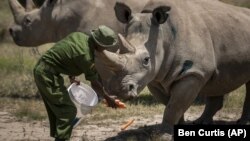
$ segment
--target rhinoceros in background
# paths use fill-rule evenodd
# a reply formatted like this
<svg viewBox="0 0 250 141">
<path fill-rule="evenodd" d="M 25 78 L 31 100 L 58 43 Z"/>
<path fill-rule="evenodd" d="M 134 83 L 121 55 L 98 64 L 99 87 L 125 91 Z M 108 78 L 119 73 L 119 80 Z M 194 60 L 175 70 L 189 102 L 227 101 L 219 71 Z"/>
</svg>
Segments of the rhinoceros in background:
<svg viewBox="0 0 250 141">
<path fill-rule="evenodd" d="M 9 0 L 9 4 L 14 17 L 15 23 L 9 30 L 12 37 L 17 45 L 22 46 L 37 46 L 42 44 L 51 42 L 55 42 L 61 39 L 67 35 L 72 32 L 77 31 L 88 33 L 91 30 L 96 28 L 102 24 L 109 26 L 117 32 L 123 32 L 123 25 L 117 21 L 114 13 L 113 8 L 115 4 L 115 0 L 45 0 L 44 4 L 39 8 L 34 8 L 33 0 L 26 0 L 26 8 L 23 8 L 20 3 L 16 0 Z M 134 10 L 139 10 L 143 8 L 145 3 L 149 0 L 134 1 L 132 0 L 125 0 L 125 2 L 132 6 Z"/>
<path fill-rule="evenodd" d="M 250 10 L 225 4 L 218 1 L 202 0 L 174 0 L 156 0 L 148 3 L 148 4 L 141 13 L 132 14 L 130 7 L 120 1 L 116 2 L 115 11 L 118 21 L 127 24 L 125 37 L 119 33 L 119 39 L 121 44 L 119 53 L 115 53 L 104 50 L 101 52 L 96 52 L 96 66 L 97 70 L 103 69 L 112 70 L 113 73 L 108 76 L 100 71 L 100 76 L 106 79 L 104 86 L 107 91 L 123 99 L 129 99 L 135 97 L 147 85 L 151 93 L 160 101 L 166 105 L 162 125 L 171 129 L 173 125 L 178 123 L 184 113 L 190 106 L 198 95 L 202 95 L 208 97 L 209 104 L 206 105 L 206 109 L 202 116 L 212 116 L 221 107 L 210 105 L 221 103 L 224 95 L 234 90 L 244 84 L 246 84 L 246 96 L 242 114 L 239 123 L 246 124 L 250 119 L 250 82 L 250 42 Z"/>
</svg>

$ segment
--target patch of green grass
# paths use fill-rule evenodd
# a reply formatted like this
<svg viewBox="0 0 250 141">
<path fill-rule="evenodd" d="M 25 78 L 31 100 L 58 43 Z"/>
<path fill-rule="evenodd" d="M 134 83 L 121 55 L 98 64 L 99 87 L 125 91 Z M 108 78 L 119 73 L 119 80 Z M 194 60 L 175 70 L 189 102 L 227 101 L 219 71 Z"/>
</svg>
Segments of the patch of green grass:
<svg viewBox="0 0 250 141">
<path fill-rule="evenodd" d="M 149 88 L 145 88 L 139 95 L 139 97 L 132 100 L 127 103 L 135 105 L 141 105 L 148 106 L 153 105 L 160 104 L 160 102 L 158 102 L 150 92 L 148 89 Z"/>
<path fill-rule="evenodd" d="M 7 35 L 7 29 L 11 22 L 12 23 L 13 21 L 13 15 L 12 17 L 10 9 L 8 5 L 8 0 L 1 0 L 0 3 L 0 42 L 4 40 L 4 39 Z"/>
<path fill-rule="evenodd" d="M 107 106 L 102 102 L 99 103 L 93 110 L 91 114 L 91 118 L 87 118 L 84 122 L 102 121 L 103 120 L 111 119 L 115 121 L 116 120 L 127 119 L 133 117 L 143 117 L 148 118 L 153 117 L 153 115 L 162 115 L 165 107 L 164 105 L 157 102 L 154 99 L 147 89 L 144 89 L 144 90 L 139 96 L 136 100 L 129 101 L 125 102 L 126 106 L 126 108 L 125 109 L 121 109 L 117 108 L 118 109 L 113 109 L 109 107 L 105 107 Z"/>
<path fill-rule="evenodd" d="M 32 97 L 36 96 L 36 87 L 33 78 L 33 72 L 32 72 L 36 59 L 33 55 L 29 55 L 29 51 L 28 49 L 16 48 L 9 44 L 0 44 L 0 76 L 1 80 L 0 87 L 0 96 L 3 97 Z"/>
<path fill-rule="evenodd" d="M 1 80 L 0 87 L 0 96 L 3 97 L 10 97 L 27 98 L 38 97 L 37 90 L 34 80 L 33 75 L 33 69 L 36 63 L 43 53 L 47 51 L 49 48 L 53 46 L 53 44 L 46 44 L 42 46 L 35 48 L 29 48 L 19 47 L 13 44 L 9 43 L 0 43 L 0 76 Z M 69 85 L 68 77 L 64 75 L 65 79 L 65 86 Z M 83 75 L 78 78 L 83 82 L 86 82 Z"/>
<path fill-rule="evenodd" d="M 17 71 L 15 72 L 24 71 L 31 71 L 35 63 L 39 57 L 39 54 L 37 54 L 33 53 L 34 48 L 22 48 L 10 43 L 1 43 L 0 46 L 0 70 L 6 70 L 9 72 Z"/>
<path fill-rule="evenodd" d="M 220 1 L 230 4 L 242 7 L 250 8 L 250 1 L 248 0 L 220 0 Z"/>
<path fill-rule="evenodd" d="M 40 54 L 38 53 L 34 53 L 34 48 L 22 48 L 10 43 L 0 43 L 0 76 L 1 80 L 0 87 L 0 96 L 3 97 L 19 97 L 26 98 L 37 97 L 37 90 L 36 86 L 34 82 L 33 73 L 33 68 L 35 65 L 41 54 L 47 50 L 50 46 L 51 45 L 46 45 L 40 48 L 43 48 L 41 49 L 37 48 L 35 49 L 39 49 Z"/>
<path fill-rule="evenodd" d="M 146 106 L 142 104 L 135 104 L 137 105 L 126 103 L 127 108 L 123 109 L 113 109 L 108 107 L 103 103 L 99 103 L 93 110 L 90 116 L 90 118 L 87 118 L 85 122 L 90 122 L 101 121 L 105 120 L 110 119 L 114 120 L 127 119 L 131 117 L 143 117 L 148 118 L 153 116 L 154 115 L 163 114 L 164 108 L 165 107 L 161 104 L 153 105 Z M 0 110 L 9 112 L 13 115 L 20 120 L 42 120 L 47 118 L 47 114 L 42 100 L 26 99 L 27 100 L 21 99 L 5 98 L 1 98 L 0 101 Z"/>
<path fill-rule="evenodd" d="M 242 7 L 250 8 L 250 3 L 247 3 L 243 4 L 238 5 Z"/>
<path fill-rule="evenodd" d="M 106 119 L 114 119 L 112 120 L 126 119 L 132 117 L 143 117 L 148 118 L 153 116 L 154 115 L 163 114 L 164 108 L 165 106 L 161 104 L 145 106 L 144 104 L 140 104 L 132 105 L 134 104 L 124 103 L 126 104 L 126 108 L 124 109 L 113 109 L 105 106 L 105 104 L 101 103 L 93 110 L 91 117 L 91 121 L 98 121 Z"/>
<path fill-rule="evenodd" d="M 0 83 L 0 93 L 1 97 L 8 97 L 25 98 L 31 98 L 38 97 L 37 93 L 37 89 L 34 82 L 32 74 L 25 73 L 21 73 L 15 72 L 17 73 L 6 74 L 6 76 L 1 76 L 1 82 L 3 83 Z"/>
</svg>

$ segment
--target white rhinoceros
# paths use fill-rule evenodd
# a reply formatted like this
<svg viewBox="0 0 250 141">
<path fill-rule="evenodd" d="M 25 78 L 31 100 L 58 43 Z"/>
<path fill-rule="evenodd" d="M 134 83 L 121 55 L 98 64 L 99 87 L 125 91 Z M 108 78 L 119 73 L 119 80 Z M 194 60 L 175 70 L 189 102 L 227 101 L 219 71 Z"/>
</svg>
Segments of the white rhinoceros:
<svg viewBox="0 0 250 141">
<path fill-rule="evenodd" d="M 119 53 L 115 53 L 105 50 L 102 52 L 96 52 L 96 64 L 97 69 L 100 73 L 101 77 L 105 78 L 105 89 L 110 93 L 124 99 L 129 99 L 137 96 L 146 85 L 154 96 L 166 105 L 162 126 L 171 128 L 178 123 L 184 113 L 190 106 L 198 95 L 202 95 L 208 97 L 209 102 L 203 115 L 199 120 L 207 120 L 205 116 L 213 116 L 220 107 L 224 95 L 236 89 L 245 83 L 247 92 L 241 118 L 239 119 L 239 123 L 246 124 L 250 119 L 250 25 L 250 10 L 226 4 L 214 0 L 156 0 L 148 3 L 148 4 L 141 13 L 132 13 L 130 7 L 122 2 L 117 2 L 115 9 L 118 20 L 126 24 L 125 38 L 120 33 L 119 37 L 121 44 Z M 114 72 L 108 75 L 103 73 L 102 69 L 111 70 Z M 213 104 L 219 104 L 214 107 Z"/>
<path fill-rule="evenodd" d="M 55 42 L 61 39 L 67 35 L 72 32 L 78 31 L 88 33 L 92 30 L 103 24 L 109 26 L 117 32 L 121 33 L 124 29 L 122 24 L 118 22 L 113 11 L 115 3 L 115 0 L 46 0 L 40 8 L 34 8 L 33 0 L 26 0 L 26 8 L 22 7 L 22 5 L 16 0 L 9 0 L 9 4 L 14 17 L 15 22 L 14 25 L 9 28 L 10 33 L 14 40 L 17 45 L 22 46 L 37 46 L 42 44 L 51 42 Z M 142 0 L 138 1 L 130 0 L 125 0 L 126 3 L 132 6 L 135 11 L 143 8 L 145 3 L 149 0 Z"/>
</svg>

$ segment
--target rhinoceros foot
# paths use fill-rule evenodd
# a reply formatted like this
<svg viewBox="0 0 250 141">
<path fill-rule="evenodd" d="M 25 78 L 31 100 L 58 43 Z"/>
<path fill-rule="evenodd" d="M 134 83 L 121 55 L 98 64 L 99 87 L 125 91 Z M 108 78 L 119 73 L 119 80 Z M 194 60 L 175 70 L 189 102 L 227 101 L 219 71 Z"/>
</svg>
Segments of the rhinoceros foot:
<svg viewBox="0 0 250 141">
<path fill-rule="evenodd" d="M 213 124 L 213 119 L 211 118 L 201 117 L 192 122 L 194 124 L 199 124 L 206 125 Z"/>
<path fill-rule="evenodd" d="M 160 135 L 157 139 L 157 141 L 174 141 L 174 140 L 173 136 L 167 133 Z"/>
</svg>

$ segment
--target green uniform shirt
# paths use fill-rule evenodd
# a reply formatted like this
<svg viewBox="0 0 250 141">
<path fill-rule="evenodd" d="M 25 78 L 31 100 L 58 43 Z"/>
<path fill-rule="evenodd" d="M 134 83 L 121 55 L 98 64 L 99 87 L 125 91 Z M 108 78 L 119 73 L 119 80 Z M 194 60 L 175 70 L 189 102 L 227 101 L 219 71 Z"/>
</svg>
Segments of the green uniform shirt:
<svg viewBox="0 0 250 141">
<path fill-rule="evenodd" d="M 94 49 L 92 44 L 93 44 L 92 40 L 89 40 L 89 36 L 83 33 L 79 32 L 74 32 L 69 35 L 62 40 L 58 42 L 50 49 L 43 55 L 42 59 L 50 65 L 59 73 L 65 74 L 68 75 L 77 76 L 83 73 L 85 74 L 85 78 L 88 80 L 93 80 L 98 78 L 97 72 L 94 68 Z"/>
</svg>

